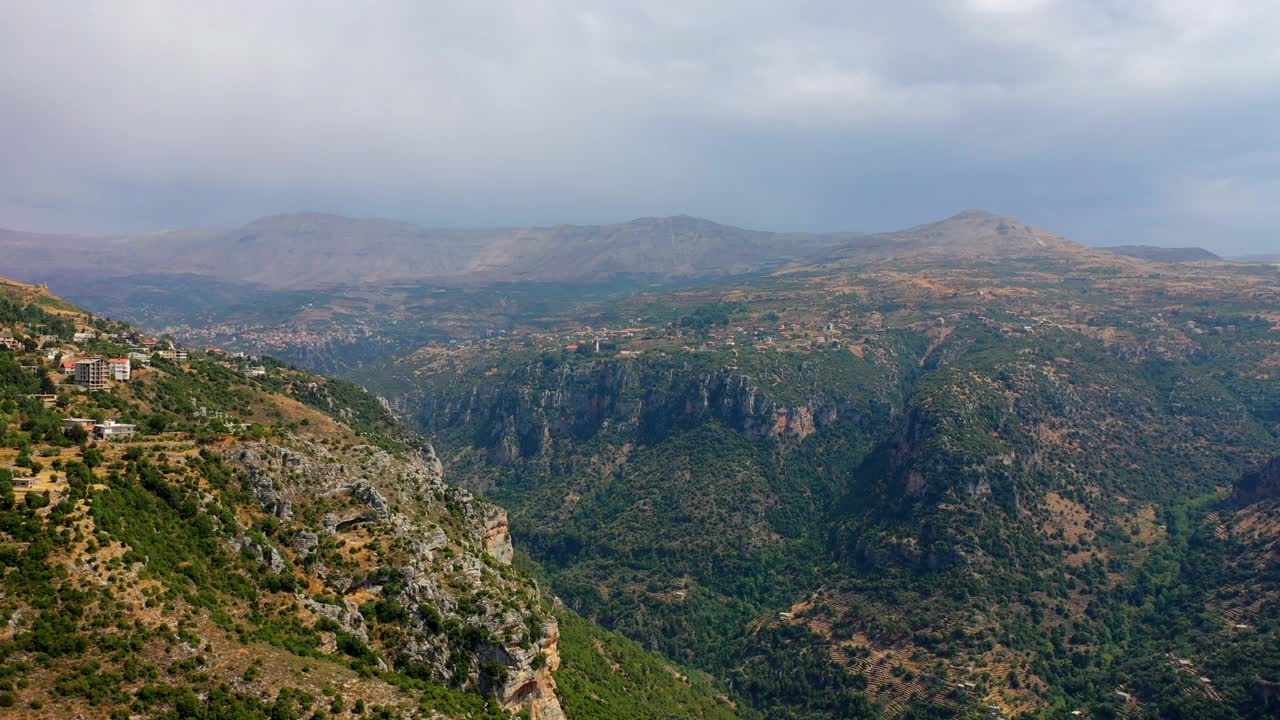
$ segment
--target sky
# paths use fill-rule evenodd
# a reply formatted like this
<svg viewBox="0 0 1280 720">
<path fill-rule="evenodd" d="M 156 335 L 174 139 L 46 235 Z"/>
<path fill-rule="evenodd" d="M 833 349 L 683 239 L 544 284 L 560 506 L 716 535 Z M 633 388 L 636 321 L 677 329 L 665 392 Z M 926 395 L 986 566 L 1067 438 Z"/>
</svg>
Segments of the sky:
<svg viewBox="0 0 1280 720">
<path fill-rule="evenodd" d="M 1280 4 L 1272 0 L 774 0 L 594 0 L 148 1 L 0 0 L 0 227 L 57 232 L 134 232 L 182 226 L 238 226 L 263 215 L 300 210 L 387 217 L 438 227 L 617 222 L 637 217 L 686 213 L 746 227 L 775 230 L 889 230 L 932 221 L 971 207 L 987 208 L 1091 244 L 1198 245 L 1227 253 L 1280 252 Z"/>
</svg>

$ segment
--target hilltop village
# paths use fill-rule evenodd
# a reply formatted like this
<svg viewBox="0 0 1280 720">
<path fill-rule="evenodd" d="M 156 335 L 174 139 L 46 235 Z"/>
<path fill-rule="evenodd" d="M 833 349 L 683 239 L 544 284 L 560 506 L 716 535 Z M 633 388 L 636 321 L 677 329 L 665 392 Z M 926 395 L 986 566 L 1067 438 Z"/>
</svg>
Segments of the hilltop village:
<svg viewBox="0 0 1280 720">
<path fill-rule="evenodd" d="M 110 321 L 94 320 L 61 334 L 47 332 L 60 325 L 55 322 L 29 324 L 19 323 L 0 328 L 0 345 L 16 352 L 22 370 L 34 372 L 39 379 L 39 392 L 16 395 L 17 402 L 37 402 L 51 410 L 68 410 L 83 405 L 89 394 L 109 391 L 113 388 L 133 382 L 147 382 L 154 361 L 182 366 L 189 362 L 189 352 L 170 339 L 156 339 L 131 329 L 121 331 Z M 134 435 L 138 426 L 109 418 L 68 416 L 61 421 L 64 429 L 80 428 L 101 441 Z M 211 347 L 204 355 L 216 364 L 249 377 L 261 377 L 267 374 L 266 368 L 253 356 L 242 353 L 227 353 Z M 208 417 L 208 408 L 200 408 L 194 418 Z"/>
<path fill-rule="evenodd" d="M 99 452 L 112 456 L 125 452 L 108 450 L 107 446 L 128 439 L 128 444 L 166 442 L 187 443 L 250 431 L 254 413 L 229 413 L 216 402 L 200 403 L 198 390 L 159 401 L 181 385 L 177 380 L 189 371 L 190 353 L 171 339 L 151 337 L 121 323 L 84 314 L 51 298 L 44 287 L 7 283 L 3 288 L 11 297 L 0 297 L 0 382 L 12 394 L 0 409 L 0 419 L 25 418 L 19 426 L 7 429 L 0 444 L 0 470 L 7 471 L 19 496 L 37 492 L 56 504 L 67 488 L 63 466 L 85 442 L 102 441 Z M 216 365 L 245 378 L 266 376 L 266 368 L 248 354 L 200 353 L 202 363 Z"/>
</svg>

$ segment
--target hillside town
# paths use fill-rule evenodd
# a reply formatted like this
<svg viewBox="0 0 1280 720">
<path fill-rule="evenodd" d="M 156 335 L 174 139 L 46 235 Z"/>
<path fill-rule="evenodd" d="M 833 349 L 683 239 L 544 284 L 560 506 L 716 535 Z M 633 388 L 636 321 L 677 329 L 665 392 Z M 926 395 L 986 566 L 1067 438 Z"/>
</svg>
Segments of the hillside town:
<svg viewBox="0 0 1280 720">
<path fill-rule="evenodd" d="M 249 383 L 270 374 L 264 361 L 244 353 L 228 353 L 216 348 L 193 354 L 169 338 L 157 338 L 118 323 L 59 308 L 46 311 L 34 303 L 22 307 L 4 297 L 15 290 L 39 301 L 48 289 L 13 283 L 0 287 L 0 392 L 0 469 L 13 477 L 15 489 L 33 492 L 49 492 L 59 488 L 57 472 L 63 451 L 56 447 L 102 443 L 102 447 L 162 441 L 188 443 L 199 437 L 251 431 L 251 407 L 228 407 L 217 397 L 200 397 L 198 393 L 175 396 L 191 373 L 206 374 L 214 367 L 226 373 L 227 382 Z M 57 446 L 38 452 L 31 444 L 40 437 Z M 19 427 L 7 424 L 26 417 Z M 48 468 L 41 457 L 55 460 Z"/>
</svg>

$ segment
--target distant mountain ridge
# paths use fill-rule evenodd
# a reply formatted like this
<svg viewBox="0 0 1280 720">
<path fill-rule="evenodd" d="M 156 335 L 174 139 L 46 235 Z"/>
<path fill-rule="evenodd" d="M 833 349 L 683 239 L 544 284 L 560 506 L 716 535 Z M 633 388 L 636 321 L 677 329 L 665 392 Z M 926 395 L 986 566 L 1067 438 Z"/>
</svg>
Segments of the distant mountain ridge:
<svg viewBox="0 0 1280 720">
<path fill-rule="evenodd" d="M 264 217 L 235 230 L 184 230 L 120 237 L 39 234 L 0 230 L 0 246 L 10 263 L 0 263 L 9 274 L 38 281 L 78 274 L 116 277 L 141 273 L 193 274 L 277 289 L 313 288 L 429 279 L 440 281 L 597 281 L 621 274 L 646 274 L 661 278 L 718 276 L 759 271 L 819 255 L 834 246 L 858 236 L 854 233 L 811 234 L 752 231 L 687 216 L 644 218 L 613 225 L 475 229 L 434 229 L 383 219 L 360 219 L 317 213 L 296 213 Z"/>
<path fill-rule="evenodd" d="M 1101 247 L 1100 249 L 1121 255 L 1159 262 L 1190 262 L 1208 260 L 1221 260 L 1221 256 L 1199 247 L 1166 247 L 1146 245 L 1120 245 Z"/>
<path fill-rule="evenodd" d="M 1240 262 L 1269 263 L 1273 264 L 1280 263 L 1280 254 L 1253 254 L 1241 256 L 1233 256 L 1226 259 Z"/>
<path fill-rule="evenodd" d="M 1012 219 L 977 210 L 968 210 L 940 222 L 871 235 L 855 232 L 800 233 L 750 230 L 685 215 L 642 218 L 612 225 L 563 225 L 524 228 L 438 229 L 378 218 L 353 218 L 321 213 L 291 213 L 264 217 L 234 230 L 185 229 L 127 236 L 48 235 L 0 229 L 0 271 L 30 281 L 67 283 L 83 278 L 98 280 L 144 274 L 199 275 L 225 282 L 278 290 L 293 290 L 425 281 L 452 284 L 495 282 L 598 282 L 621 276 L 649 276 L 661 280 L 719 277 L 774 270 L 793 263 L 858 262 L 912 254 L 993 258 L 1090 253 L 1095 251 Z"/>
</svg>

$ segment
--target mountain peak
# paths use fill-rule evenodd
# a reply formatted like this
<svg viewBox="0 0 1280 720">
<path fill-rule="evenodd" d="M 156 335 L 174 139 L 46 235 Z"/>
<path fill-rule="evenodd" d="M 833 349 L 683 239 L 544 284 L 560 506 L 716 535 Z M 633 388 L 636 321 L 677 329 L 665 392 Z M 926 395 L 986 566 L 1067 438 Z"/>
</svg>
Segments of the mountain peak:
<svg viewBox="0 0 1280 720">
<path fill-rule="evenodd" d="M 851 256 L 895 256 L 918 255 L 998 259 L 1052 255 L 1079 258 L 1090 256 L 1093 262 L 1092 250 L 1076 243 L 1013 218 L 998 215 L 982 209 L 967 209 L 948 218 L 899 231 L 882 233 L 852 247 Z"/>
<path fill-rule="evenodd" d="M 1003 220 L 1004 218 L 988 211 L 977 208 L 968 208 L 948 218 L 946 221 L 969 220 Z"/>
<path fill-rule="evenodd" d="M 679 228 L 708 228 L 729 227 L 711 220 L 686 214 L 678 214 L 667 216 L 657 216 L 636 218 L 621 224 L 629 226 Z"/>
</svg>

